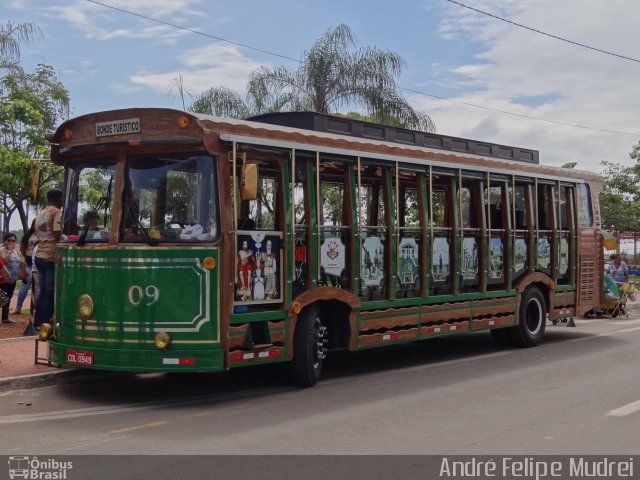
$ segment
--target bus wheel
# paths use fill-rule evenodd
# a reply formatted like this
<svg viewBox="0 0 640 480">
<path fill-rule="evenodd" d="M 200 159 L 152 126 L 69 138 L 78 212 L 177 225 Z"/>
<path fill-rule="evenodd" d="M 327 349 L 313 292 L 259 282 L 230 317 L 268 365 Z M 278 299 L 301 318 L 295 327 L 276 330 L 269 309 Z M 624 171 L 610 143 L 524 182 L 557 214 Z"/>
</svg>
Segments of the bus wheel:
<svg viewBox="0 0 640 480">
<path fill-rule="evenodd" d="M 292 378 L 295 384 L 302 386 L 309 387 L 315 385 L 320 378 L 323 362 L 326 357 L 327 347 L 327 328 L 322 324 L 319 312 L 318 306 L 314 304 L 304 309 L 298 317 L 296 328 L 294 334 L 294 343 L 293 341 L 294 353 L 291 368 Z"/>
<path fill-rule="evenodd" d="M 538 345 L 541 341 L 545 332 L 547 310 L 545 297 L 538 287 L 529 287 L 522 295 L 519 310 L 519 324 L 511 329 L 510 333 L 512 341 L 516 345 L 524 347 L 532 347 Z"/>
</svg>

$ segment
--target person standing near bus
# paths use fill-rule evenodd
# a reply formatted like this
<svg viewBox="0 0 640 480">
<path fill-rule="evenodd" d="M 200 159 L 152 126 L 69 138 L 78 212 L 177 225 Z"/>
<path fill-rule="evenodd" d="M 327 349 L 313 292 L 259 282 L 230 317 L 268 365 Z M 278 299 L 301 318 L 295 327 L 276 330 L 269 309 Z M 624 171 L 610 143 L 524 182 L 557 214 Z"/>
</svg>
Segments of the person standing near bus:
<svg viewBox="0 0 640 480">
<path fill-rule="evenodd" d="M 32 270 L 33 258 L 32 260 L 33 249 L 37 241 L 37 237 L 35 234 L 35 220 L 34 218 L 30 228 L 21 240 L 20 251 L 24 257 L 25 265 L 26 263 L 27 280 L 23 281 L 19 291 L 15 310 L 13 314 L 21 314 L 23 304 L 32 285 Z"/>
<path fill-rule="evenodd" d="M 51 189 L 47 195 L 48 205 L 38 215 L 35 220 L 35 227 L 38 243 L 37 251 L 34 256 L 34 262 L 39 274 L 39 293 L 36 300 L 36 309 L 34 319 L 34 325 L 36 329 L 41 325 L 50 321 L 54 313 L 55 247 L 61 237 L 63 193 L 58 189 Z"/>
<path fill-rule="evenodd" d="M 12 232 L 4 236 L 4 243 L 0 251 L 0 257 L 5 265 L 11 276 L 8 282 L 0 284 L 0 288 L 4 291 L 8 298 L 8 302 L 2 307 L 2 323 L 16 323 L 9 319 L 9 305 L 15 289 L 19 274 L 20 261 L 20 257 L 16 248 L 17 237 Z"/>
<path fill-rule="evenodd" d="M 622 259 L 620 253 L 615 253 L 610 256 L 611 263 L 608 265 L 607 272 L 615 281 L 619 283 L 628 282 L 629 278 L 629 269 L 626 263 Z"/>
<path fill-rule="evenodd" d="M 3 284 L 9 282 L 11 278 L 11 274 L 6 267 L 1 257 L 0 258 L 0 284 Z M 0 288 L 0 307 L 4 306 L 4 303 L 8 303 L 9 301 L 5 294 L 3 289 Z"/>
</svg>

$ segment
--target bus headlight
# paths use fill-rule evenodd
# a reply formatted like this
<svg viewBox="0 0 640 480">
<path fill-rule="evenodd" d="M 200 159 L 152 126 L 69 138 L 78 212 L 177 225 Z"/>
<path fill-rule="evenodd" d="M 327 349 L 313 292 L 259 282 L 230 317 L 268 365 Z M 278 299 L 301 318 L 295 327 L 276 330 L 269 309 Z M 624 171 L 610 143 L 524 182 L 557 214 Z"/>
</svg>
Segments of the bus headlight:
<svg viewBox="0 0 640 480">
<path fill-rule="evenodd" d="M 94 309 L 94 305 L 93 300 L 91 296 L 87 294 L 82 294 L 79 298 L 77 302 L 77 311 L 78 315 L 81 320 L 85 321 L 91 318 L 93 314 Z"/>
<path fill-rule="evenodd" d="M 165 332 L 159 332 L 155 334 L 154 339 L 154 344 L 157 349 L 162 350 L 166 350 L 169 346 L 171 343 L 171 338 L 169 334 Z"/>
<path fill-rule="evenodd" d="M 43 323 L 40 327 L 38 331 L 39 340 L 46 341 L 53 336 L 54 330 L 52 325 L 48 323 Z"/>
</svg>

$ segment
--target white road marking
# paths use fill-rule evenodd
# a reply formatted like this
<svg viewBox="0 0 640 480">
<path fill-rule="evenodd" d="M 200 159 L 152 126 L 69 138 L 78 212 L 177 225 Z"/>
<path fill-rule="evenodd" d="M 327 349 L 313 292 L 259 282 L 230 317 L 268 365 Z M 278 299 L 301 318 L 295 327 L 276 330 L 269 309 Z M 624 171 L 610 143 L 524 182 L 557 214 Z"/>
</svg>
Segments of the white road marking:
<svg viewBox="0 0 640 480">
<path fill-rule="evenodd" d="M 152 422 L 140 425 L 137 425 L 114 430 L 108 433 L 115 434 L 128 433 L 136 430 L 149 428 L 163 426 L 168 424 L 168 421 L 155 421 L 157 422 Z"/>
<path fill-rule="evenodd" d="M 75 409 L 54 411 L 40 413 L 11 415 L 0 418 L 0 424 L 8 424 L 39 421 L 48 421 L 89 416 L 111 414 L 147 410 L 158 406 L 179 403 L 184 403 L 184 401 L 179 402 L 174 402 L 148 403 L 135 405 L 131 404 L 107 407 L 96 407 Z"/>
<path fill-rule="evenodd" d="M 605 416 L 614 416 L 621 417 L 629 415 L 634 413 L 640 411 L 640 400 L 633 402 L 626 405 L 610 411 Z"/>
</svg>

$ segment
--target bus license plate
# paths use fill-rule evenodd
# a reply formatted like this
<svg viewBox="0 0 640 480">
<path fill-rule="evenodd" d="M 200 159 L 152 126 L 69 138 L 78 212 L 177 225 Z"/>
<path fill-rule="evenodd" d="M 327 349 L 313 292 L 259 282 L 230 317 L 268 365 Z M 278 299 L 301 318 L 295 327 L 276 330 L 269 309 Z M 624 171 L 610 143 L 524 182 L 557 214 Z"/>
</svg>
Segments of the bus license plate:
<svg viewBox="0 0 640 480">
<path fill-rule="evenodd" d="M 68 349 L 66 353 L 67 363 L 69 364 L 82 366 L 89 367 L 93 366 L 94 361 L 94 357 L 93 352 L 87 351 L 79 351 L 71 349 Z"/>
</svg>

